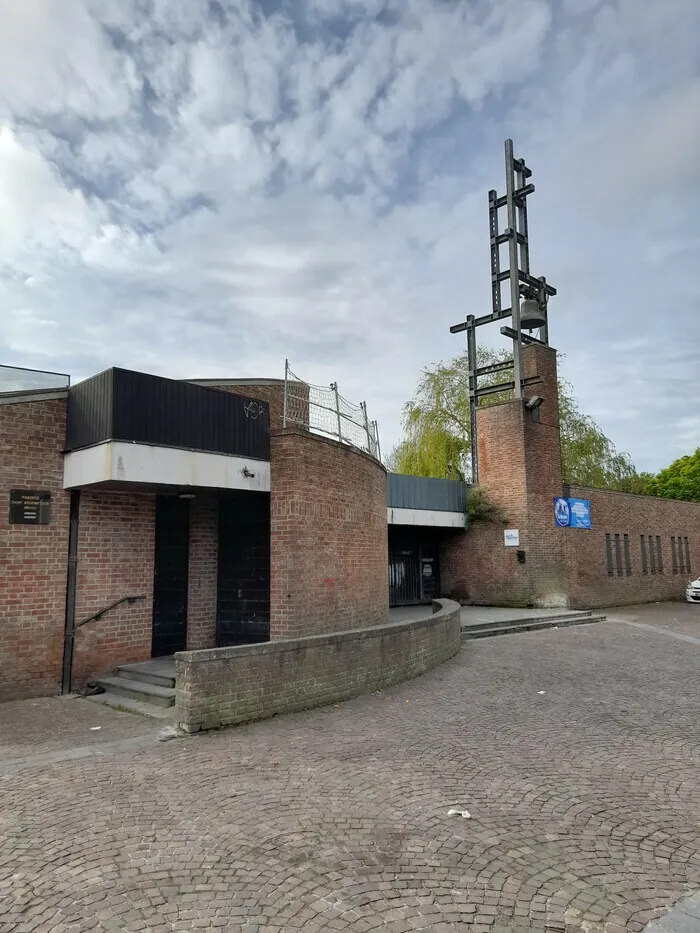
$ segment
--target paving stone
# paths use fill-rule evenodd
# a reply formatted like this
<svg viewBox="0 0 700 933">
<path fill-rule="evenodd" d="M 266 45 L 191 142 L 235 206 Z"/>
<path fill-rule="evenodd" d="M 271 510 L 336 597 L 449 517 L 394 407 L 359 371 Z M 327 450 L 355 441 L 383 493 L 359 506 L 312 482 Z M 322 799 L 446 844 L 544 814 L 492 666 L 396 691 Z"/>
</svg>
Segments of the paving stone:
<svg viewBox="0 0 700 933">
<path fill-rule="evenodd" d="M 175 933 L 180 930 L 219 929 L 228 933 L 409 933 L 641 933 L 647 923 L 700 886 L 699 696 L 687 687 L 697 679 L 698 649 L 672 638 L 640 638 L 634 627 L 612 623 L 469 643 L 456 659 L 425 677 L 339 706 L 164 744 L 149 729 L 89 705 L 110 735 L 87 755 L 80 744 L 89 721 L 81 715 L 61 740 L 61 718 L 39 729 L 41 754 L 35 754 L 17 726 L 17 716 L 46 715 L 43 704 L 13 705 L 11 734 L 3 747 L 3 718 L 0 706 L 0 748 L 13 747 L 12 767 L 0 760 L 0 860 L 0 929 L 20 933 Z M 471 820 L 446 816 L 450 808 L 469 808 Z M 698 921 L 691 901 L 681 923 Z M 547 689 L 549 704 L 534 703 L 539 689 Z"/>
</svg>

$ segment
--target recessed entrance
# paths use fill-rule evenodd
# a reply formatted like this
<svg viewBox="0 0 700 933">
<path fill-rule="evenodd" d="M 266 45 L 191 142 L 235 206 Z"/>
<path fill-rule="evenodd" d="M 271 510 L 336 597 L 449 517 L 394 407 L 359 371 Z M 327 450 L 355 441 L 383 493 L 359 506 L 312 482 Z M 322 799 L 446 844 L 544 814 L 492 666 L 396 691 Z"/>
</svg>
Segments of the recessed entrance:
<svg viewBox="0 0 700 933">
<path fill-rule="evenodd" d="M 190 504 L 189 500 L 166 496 L 156 496 L 155 554 L 152 643 L 152 657 L 167 656 L 186 648 Z"/>
<path fill-rule="evenodd" d="M 395 606 L 430 603 L 439 593 L 439 550 L 437 542 L 430 529 L 390 526 L 389 531 L 389 569 L 390 605 Z"/>
</svg>

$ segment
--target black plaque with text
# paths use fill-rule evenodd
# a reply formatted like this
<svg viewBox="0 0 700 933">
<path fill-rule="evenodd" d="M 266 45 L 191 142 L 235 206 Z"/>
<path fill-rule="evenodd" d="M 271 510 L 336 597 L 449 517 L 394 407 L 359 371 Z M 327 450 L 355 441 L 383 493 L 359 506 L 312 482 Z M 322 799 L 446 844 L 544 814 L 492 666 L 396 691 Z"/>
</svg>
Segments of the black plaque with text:
<svg viewBox="0 0 700 933">
<path fill-rule="evenodd" d="M 47 492 L 32 490 L 10 490 L 9 524 L 48 524 L 50 520 L 51 494 Z"/>
</svg>

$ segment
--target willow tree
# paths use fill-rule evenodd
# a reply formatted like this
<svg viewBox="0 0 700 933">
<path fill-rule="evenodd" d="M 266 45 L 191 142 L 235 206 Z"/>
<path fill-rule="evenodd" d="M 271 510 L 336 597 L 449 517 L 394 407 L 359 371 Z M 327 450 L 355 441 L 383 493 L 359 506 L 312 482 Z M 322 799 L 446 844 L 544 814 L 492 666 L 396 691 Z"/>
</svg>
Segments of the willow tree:
<svg viewBox="0 0 700 933">
<path fill-rule="evenodd" d="M 404 405 L 402 416 L 403 438 L 389 456 L 389 468 L 397 472 L 429 477 L 470 480 L 471 476 L 471 441 L 467 354 L 463 353 L 446 363 L 441 363 L 423 370 L 413 398 Z M 582 413 L 574 397 L 571 385 L 562 379 L 558 381 L 561 433 L 562 464 L 565 481 L 575 484 L 637 492 L 644 492 L 647 478 L 637 473 L 628 454 L 619 452 L 591 417 Z M 476 365 L 482 367 L 508 360 L 508 351 L 479 347 Z M 512 378 L 512 372 L 504 371 L 484 378 L 480 384 L 492 385 Z M 480 404 L 494 404 L 510 397 L 508 393 L 495 393 L 484 398 Z"/>
</svg>

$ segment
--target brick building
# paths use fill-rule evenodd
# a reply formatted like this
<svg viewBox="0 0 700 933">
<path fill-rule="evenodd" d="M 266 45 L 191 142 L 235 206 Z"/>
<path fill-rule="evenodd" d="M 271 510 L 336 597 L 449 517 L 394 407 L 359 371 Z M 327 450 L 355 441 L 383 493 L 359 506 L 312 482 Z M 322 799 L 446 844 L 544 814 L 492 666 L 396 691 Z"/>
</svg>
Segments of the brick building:
<svg viewBox="0 0 700 933">
<path fill-rule="evenodd" d="M 283 382 L 279 380 L 228 380 L 218 385 L 182 382 L 114 369 L 69 388 L 11 390 L 0 397 L 0 699 L 56 693 L 111 671 L 119 665 L 177 652 L 386 625 L 388 612 L 386 510 L 386 472 L 379 461 L 359 450 L 298 428 L 282 428 Z"/>
<path fill-rule="evenodd" d="M 503 524 L 480 521 L 466 527 L 464 484 L 389 475 L 377 459 L 353 447 L 283 423 L 283 380 L 176 381 L 115 368 L 71 387 L 51 383 L 0 392 L 0 699 L 52 694 L 111 672 L 119 665 L 190 651 L 386 627 L 389 603 L 427 603 L 441 595 L 469 603 L 582 608 L 682 597 L 687 579 L 700 571 L 700 505 L 562 486 L 555 351 L 535 345 L 524 347 L 525 375 L 537 377 L 542 406 L 532 413 L 518 399 L 477 410 L 480 481 L 514 533 L 506 543 Z M 552 500 L 563 495 L 590 501 L 591 529 L 556 527 Z"/>
<path fill-rule="evenodd" d="M 538 376 L 537 394 L 545 400 L 539 409 L 529 412 L 520 399 L 477 409 L 479 479 L 493 503 L 505 513 L 507 528 L 518 531 L 518 547 L 506 546 L 503 524 L 476 522 L 465 534 L 445 536 L 440 545 L 441 593 L 468 603 L 544 607 L 589 608 L 684 598 L 687 581 L 700 573 L 700 504 L 563 485 L 558 417 L 556 351 L 534 344 L 523 348 L 524 376 Z M 590 503 L 591 529 L 556 526 L 553 505 L 557 497 L 585 499 Z"/>
</svg>

